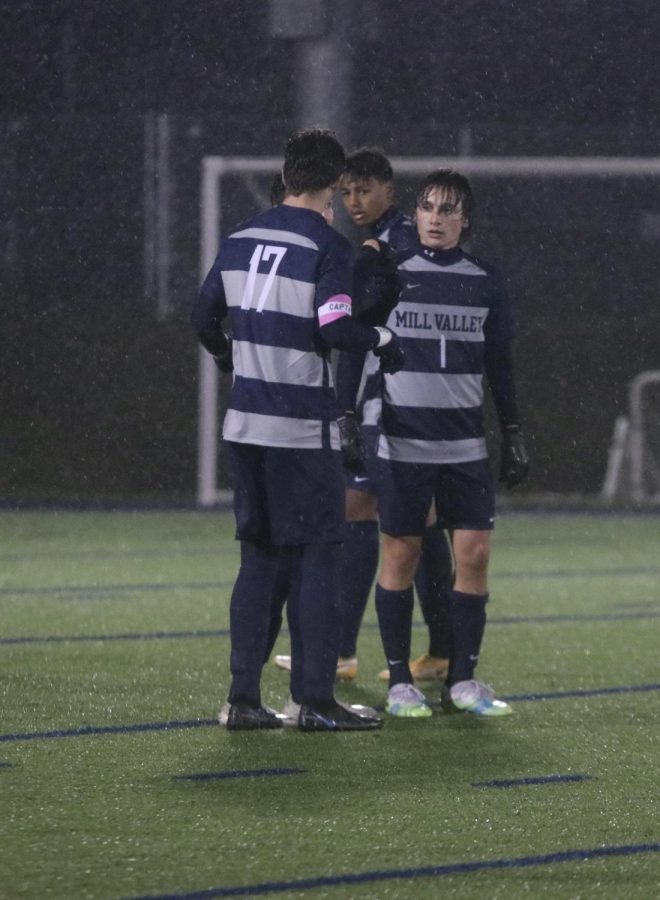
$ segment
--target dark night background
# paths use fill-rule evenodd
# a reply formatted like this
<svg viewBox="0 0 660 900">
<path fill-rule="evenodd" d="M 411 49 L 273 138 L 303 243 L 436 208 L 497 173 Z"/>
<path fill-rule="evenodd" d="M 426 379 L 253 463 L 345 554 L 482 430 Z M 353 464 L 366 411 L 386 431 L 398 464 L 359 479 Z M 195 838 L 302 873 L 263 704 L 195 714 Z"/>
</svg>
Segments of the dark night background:
<svg viewBox="0 0 660 900">
<path fill-rule="evenodd" d="M 2 2 L 3 60 L 0 171 L 2 179 L 2 397 L 0 411 L 0 500 L 18 505 L 36 502 L 192 502 L 195 493 L 197 348 L 186 320 L 199 277 L 199 171 L 203 155 L 277 156 L 288 133 L 301 124 L 339 125 L 333 121 L 299 123 L 300 69 L 295 63 L 302 43 L 271 35 L 270 2 L 182 2 L 178 0 L 40 3 Z M 659 5 L 649 2 L 558 0 L 554 2 L 342 0 L 316 7 L 320 32 L 340 28 L 350 63 L 350 95 L 340 133 L 349 150 L 367 142 L 393 155 L 455 155 L 468 144 L 472 155 L 657 156 L 660 131 Z M 518 362 L 521 404 L 533 455 L 533 474 L 524 492 L 597 492 L 602 484 L 614 419 L 625 411 L 628 380 L 641 370 L 659 368 L 660 182 L 658 178 L 474 178 L 479 210 L 471 249 L 507 271 L 519 319 Z M 149 129 L 167 117 L 169 173 L 167 310 L 159 310 L 146 252 Z"/>
</svg>

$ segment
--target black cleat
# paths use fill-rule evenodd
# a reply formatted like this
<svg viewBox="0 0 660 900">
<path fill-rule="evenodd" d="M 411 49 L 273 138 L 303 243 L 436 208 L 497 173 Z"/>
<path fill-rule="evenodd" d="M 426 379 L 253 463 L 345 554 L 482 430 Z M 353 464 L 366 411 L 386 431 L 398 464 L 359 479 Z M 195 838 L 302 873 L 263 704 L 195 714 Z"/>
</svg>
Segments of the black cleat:
<svg viewBox="0 0 660 900">
<path fill-rule="evenodd" d="M 319 731 L 337 731 L 372 730 L 381 728 L 384 720 L 379 716 L 360 715 L 350 709 L 338 703 L 334 703 L 327 708 L 320 709 L 307 704 L 302 704 L 299 712 L 298 723 L 299 730 L 308 732 Z"/>
<path fill-rule="evenodd" d="M 243 730 L 276 729 L 284 727 L 281 719 L 275 714 L 260 706 L 254 706 L 241 702 L 230 704 L 227 716 L 226 726 L 228 730 Z"/>
</svg>

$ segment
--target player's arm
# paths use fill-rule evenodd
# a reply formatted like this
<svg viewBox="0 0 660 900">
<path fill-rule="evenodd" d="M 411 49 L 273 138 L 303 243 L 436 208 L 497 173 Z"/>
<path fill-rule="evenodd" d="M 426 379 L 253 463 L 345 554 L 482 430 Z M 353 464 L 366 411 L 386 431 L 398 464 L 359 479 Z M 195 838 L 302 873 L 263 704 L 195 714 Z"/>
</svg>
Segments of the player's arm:
<svg viewBox="0 0 660 900">
<path fill-rule="evenodd" d="M 364 324 L 384 326 L 397 303 L 401 285 L 398 276 L 395 254 L 386 243 L 373 239 L 364 242 L 358 254 L 354 269 L 354 286 L 353 293 L 355 305 L 354 316 Z"/>
<path fill-rule="evenodd" d="M 500 481 L 508 486 L 512 486 L 521 482 L 527 477 L 529 470 L 529 458 L 523 433 L 521 429 L 517 400 L 512 342 L 507 339 L 487 341 L 485 347 L 485 372 L 498 417 L 502 441 L 501 450 Z"/>
<path fill-rule="evenodd" d="M 193 305 L 191 313 L 191 324 L 201 343 L 208 352 L 214 357 L 216 364 L 221 371 L 226 372 L 233 371 L 231 337 L 225 334 L 222 328 L 222 323 L 227 314 L 227 304 L 221 274 L 221 267 L 218 258 L 209 272 Z"/>
<path fill-rule="evenodd" d="M 383 370 L 389 372 L 398 371 L 403 363 L 403 352 L 397 337 L 391 330 L 382 326 L 373 326 L 365 324 L 353 317 L 352 281 L 353 257 L 348 241 L 337 234 L 335 241 L 328 249 L 320 268 L 316 305 L 320 340 L 326 347 L 353 353 L 364 354 L 371 349 L 380 359 Z"/>
</svg>

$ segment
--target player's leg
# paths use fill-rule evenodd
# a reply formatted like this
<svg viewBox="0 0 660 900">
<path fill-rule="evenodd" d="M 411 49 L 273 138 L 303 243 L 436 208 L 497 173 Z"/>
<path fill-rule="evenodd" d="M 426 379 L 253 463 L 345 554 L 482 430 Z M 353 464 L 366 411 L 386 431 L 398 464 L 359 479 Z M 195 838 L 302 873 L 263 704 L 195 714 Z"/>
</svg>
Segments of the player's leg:
<svg viewBox="0 0 660 900">
<path fill-rule="evenodd" d="M 423 532 L 432 494 L 432 467 L 380 460 L 379 477 L 379 503 L 381 530 L 383 534 L 382 560 L 376 590 L 376 608 L 383 647 L 388 667 L 389 683 L 387 710 L 393 715 L 414 717 L 431 715 L 431 711 L 422 693 L 414 686 L 410 666 L 411 635 L 414 602 L 413 597 L 413 577 L 420 558 Z"/>
<path fill-rule="evenodd" d="M 278 549 L 272 545 L 270 538 L 270 521 L 265 498 L 265 462 L 263 449 L 249 445 L 229 444 L 228 449 L 235 482 L 234 507 L 238 537 L 241 542 L 241 563 L 238 576 L 233 589 L 230 607 L 230 630 L 231 644 L 230 665 L 232 676 L 227 704 L 221 709 L 220 720 L 225 722 L 229 729 L 255 729 L 281 727 L 281 723 L 274 713 L 262 706 L 260 686 L 261 674 L 268 646 L 274 597 L 281 588 L 279 582 L 281 559 Z"/>
<path fill-rule="evenodd" d="M 434 507 L 431 508 L 423 536 L 421 558 L 415 574 L 415 586 L 423 617 L 428 629 L 429 637 L 429 652 L 411 662 L 411 672 L 416 680 L 446 679 L 450 648 L 449 625 L 447 615 L 447 593 L 452 586 L 454 565 L 450 541 L 445 532 L 438 527 Z"/>
<path fill-rule="evenodd" d="M 512 712 L 508 705 L 495 699 L 491 688 L 474 678 L 486 625 L 486 607 L 488 600 L 488 570 L 494 514 L 494 493 L 489 465 L 486 460 L 446 467 L 442 485 L 442 495 L 436 494 L 439 516 L 446 516 L 452 527 L 454 556 L 456 569 L 454 586 L 448 593 L 448 614 L 451 637 L 450 663 L 444 693 L 445 705 L 481 715 L 504 715 Z M 445 505 L 442 510 L 443 496 Z"/>
<path fill-rule="evenodd" d="M 346 519 L 340 565 L 339 617 L 339 650 L 338 677 L 355 677 L 357 673 L 357 639 L 368 598 L 377 573 L 379 550 L 379 539 L 376 496 L 368 491 L 351 488 L 346 489 Z M 355 665 L 349 667 L 348 662 L 353 660 Z M 342 663 L 347 672 L 341 673 Z"/>
<path fill-rule="evenodd" d="M 344 480 L 338 453 L 328 450 L 280 450 L 270 454 L 271 467 L 268 478 L 273 532 L 284 545 L 297 548 L 299 566 L 287 600 L 292 638 L 292 689 L 301 702 L 298 724 L 303 731 L 358 730 L 381 727 L 381 718 L 360 716 L 338 704 L 334 696 L 334 684 L 337 664 L 339 635 L 338 626 L 339 553 L 344 521 Z"/>
</svg>

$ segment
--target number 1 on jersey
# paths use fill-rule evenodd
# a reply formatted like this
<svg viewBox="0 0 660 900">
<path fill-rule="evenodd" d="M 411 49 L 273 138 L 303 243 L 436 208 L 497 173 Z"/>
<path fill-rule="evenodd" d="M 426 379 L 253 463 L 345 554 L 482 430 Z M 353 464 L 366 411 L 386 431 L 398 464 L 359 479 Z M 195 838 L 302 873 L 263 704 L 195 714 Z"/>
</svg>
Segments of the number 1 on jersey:
<svg viewBox="0 0 660 900">
<path fill-rule="evenodd" d="M 440 368 L 445 370 L 446 366 L 446 339 L 445 335 L 440 335 L 439 342 Z"/>
<path fill-rule="evenodd" d="M 255 284 L 260 262 L 265 262 L 274 257 L 256 304 L 256 312 L 262 312 L 269 294 L 272 288 L 277 271 L 286 252 L 286 248 L 275 246 L 258 244 L 255 248 L 251 258 L 246 282 L 241 303 L 241 308 L 247 310 L 251 308 L 254 295 Z"/>
</svg>

